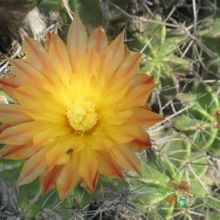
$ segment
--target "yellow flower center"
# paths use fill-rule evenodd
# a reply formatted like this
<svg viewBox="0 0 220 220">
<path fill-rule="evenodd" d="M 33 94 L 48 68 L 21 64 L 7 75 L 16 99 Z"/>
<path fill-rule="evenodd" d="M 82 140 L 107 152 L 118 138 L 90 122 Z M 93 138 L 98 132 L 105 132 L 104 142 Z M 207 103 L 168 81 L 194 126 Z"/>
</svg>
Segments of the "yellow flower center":
<svg viewBox="0 0 220 220">
<path fill-rule="evenodd" d="M 78 97 L 74 102 L 67 110 L 67 117 L 71 126 L 76 132 L 83 133 L 93 128 L 97 123 L 99 118 L 99 114 L 98 114 L 96 105 L 91 101 L 83 98 L 82 97 Z"/>
</svg>

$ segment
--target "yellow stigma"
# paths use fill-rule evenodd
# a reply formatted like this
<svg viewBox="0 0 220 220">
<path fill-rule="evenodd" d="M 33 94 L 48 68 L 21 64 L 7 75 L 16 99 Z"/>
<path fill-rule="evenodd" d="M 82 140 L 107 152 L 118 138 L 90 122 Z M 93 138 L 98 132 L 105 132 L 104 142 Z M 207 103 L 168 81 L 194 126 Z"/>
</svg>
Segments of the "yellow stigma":
<svg viewBox="0 0 220 220">
<path fill-rule="evenodd" d="M 74 102 L 67 110 L 67 117 L 72 128 L 78 132 L 85 132 L 93 128 L 96 124 L 98 120 L 99 116 L 96 105 L 91 101 L 83 98 L 82 97 L 78 97 Z"/>
</svg>

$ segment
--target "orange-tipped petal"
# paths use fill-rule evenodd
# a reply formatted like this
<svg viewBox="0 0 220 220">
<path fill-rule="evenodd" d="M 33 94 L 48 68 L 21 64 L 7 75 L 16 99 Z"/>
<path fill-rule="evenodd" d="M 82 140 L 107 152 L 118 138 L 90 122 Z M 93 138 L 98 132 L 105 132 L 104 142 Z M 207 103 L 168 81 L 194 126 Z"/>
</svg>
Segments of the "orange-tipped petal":
<svg viewBox="0 0 220 220">
<path fill-rule="evenodd" d="M 115 116 L 111 121 L 109 124 L 109 126 L 114 125 L 119 125 L 129 120 L 129 118 L 131 118 L 133 114 L 133 111 L 132 110 L 128 110 L 126 111 L 122 111 L 116 115 Z"/>
<path fill-rule="evenodd" d="M 100 158 L 101 158 L 100 160 L 99 171 L 102 175 L 111 177 L 120 179 L 123 178 L 123 170 L 114 160 L 109 153 L 105 152 L 99 152 Z"/>
<path fill-rule="evenodd" d="M 64 113 L 63 111 L 64 107 L 62 103 L 58 103 L 54 98 L 47 93 L 45 94 L 43 90 L 40 90 L 42 91 L 36 89 L 30 85 L 27 85 L 14 89 L 14 95 L 15 93 L 17 99 L 21 105 L 21 108 L 24 113 L 30 115 L 32 118 L 32 111 L 33 113 L 37 111 L 38 118 L 42 118 L 42 115 L 46 120 L 47 116 L 48 118 L 53 117 L 60 118 L 61 121 L 63 121 L 63 117 Z M 47 95 L 48 99 L 45 99 L 45 95 Z M 26 112 L 25 109 L 29 109 Z M 35 101 L 38 100 L 38 102 Z"/>
<path fill-rule="evenodd" d="M 119 66 L 123 60 L 125 54 L 124 45 L 124 30 L 112 43 L 105 48 L 103 55 L 103 67 L 102 74 L 105 74 L 107 78 L 107 80 L 111 79 L 114 74 L 114 73 Z"/>
<path fill-rule="evenodd" d="M 112 151 L 113 157 L 121 167 L 125 169 L 134 171 L 138 173 L 139 175 L 141 172 L 141 164 L 134 152 L 127 147 L 128 146 L 120 145 L 114 145 L 116 146 L 112 147 Z"/>
<path fill-rule="evenodd" d="M 136 152 L 139 152 L 144 150 L 150 147 L 151 147 L 151 143 L 149 135 L 145 132 L 141 132 L 144 134 L 139 137 L 134 139 L 134 140 L 127 144 L 128 147 L 132 150 Z"/>
<path fill-rule="evenodd" d="M 28 158 L 32 156 L 36 151 L 31 145 L 6 145 L 0 152 L 0 157 L 6 159 L 19 160 L 23 160 Z"/>
<path fill-rule="evenodd" d="M 85 68 L 85 72 L 84 74 L 86 79 L 88 80 L 90 77 L 90 79 L 95 81 L 95 80 L 103 78 L 103 74 L 102 76 L 100 69 L 101 69 L 101 60 L 99 55 L 95 50 L 91 49 L 87 54 Z"/>
<path fill-rule="evenodd" d="M 48 49 L 49 59 L 50 57 L 51 62 L 53 62 L 54 67 L 59 77 L 62 81 L 68 85 L 71 75 L 73 74 L 71 65 L 70 63 L 67 49 L 63 41 L 54 33 L 50 33 L 48 34 L 50 37 L 50 43 Z"/>
<path fill-rule="evenodd" d="M 129 123 L 124 124 L 119 126 L 114 126 L 110 127 L 108 133 L 109 133 L 108 136 L 118 144 L 127 143 L 136 138 L 134 137 L 140 136 L 140 132 L 137 126 L 135 126 Z"/>
<path fill-rule="evenodd" d="M 92 191 L 95 189 L 96 183 L 96 177 L 98 169 L 99 162 L 98 155 L 96 152 L 96 151 L 89 147 L 86 147 L 79 151 L 80 155 L 80 161 L 79 172 L 81 177 L 85 180 L 87 184 L 89 189 Z"/>
<path fill-rule="evenodd" d="M 156 88 L 157 84 L 154 83 L 154 77 L 145 75 L 143 74 L 138 74 L 131 80 L 130 85 L 132 86 L 136 86 L 142 84 L 152 84 L 152 82 L 155 86 Z"/>
<path fill-rule="evenodd" d="M 51 149 L 47 151 L 46 158 L 49 169 L 53 168 L 56 165 L 62 165 L 67 163 L 69 159 L 69 152 L 73 151 L 75 147 L 74 138 L 70 135 L 66 136 L 65 136 L 58 141 L 53 144 L 52 142 L 51 147 Z"/>
<path fill-rule="evenodd" d="M 39 106 L 39 103 L 35 103 L 37 102 L 34 100 L 38 100 L 43 96 L 41 92 L 30 85 L 24 85 L 14 89 L 15 96 L 16 94 L 17 99 L 21 105 L 24 104 L 26 105 L 30 103 L 32 105 L 33 103 L 33 106 Z"/>
<path fill-rule="evenodd" d="M 0 122 L 4 123 L 8 125 L 13 125 L 25 122 L 31 121 L 31 118 L 24 114 L 25 113 L 20 112 L 20 107 L 19 105 L 11 104 L 0 104 Z"/>
<path fill-rule="evenodd" d="M 43 149 L 38 152 L 32 157 L 25 162 L 20 176 L 18 180 L 18 185 L 22 185 L 27 184 L 33 181 L 34 180 L 43 173 L 47 166 L 45 159 L 45 149 Z"/>
<path fill-rule="evenodd" d="M 104 29 L 100 28 L 98 28 L 94 30 L 90 36 L 88 40 L 88 51 L 93 50 L 94 50 L 99 54 L 101 55 L 103 52 L 103 51 L 108 44 L 108 40 L 105 32 Z"/>
<path fill-rule="evenodd" d="M 131 120 L 131 122 L 144 128 L 148 128 L 157 123 L 161 122 L 163 119 L 163 117 L 156 113 L 155 113 L 148 109 L 142 107 L 138 107 L 134 109 L 134 115 Z"/>
<path fill-rule="evenodd" d="M 57 190 L 62 201 L 68 195 L 71 190 L 78 182 L 80 178 L 79 173 L 79 156 L 77 152 L 73 152 L 68 163 L 64 166 L 58 178 L 57 177 L 56 186 Z"/>
<path fill-rule="evenodd" d="M 115 76 L 120 77 L 121 77 L 128 79 L 124 82 L 127 84 L 130 79 L 136 74 L 138 73 L 139 69 L 139 64 L 141 56 L 141 54 L 137 54 L 139 53 L 130 56 L 127 56 L 123 61 L 123 62 L 118 69 L 115 74 Z"/>
<path fill-rule="evenodd" d="M 10 127 L 10 125 L 0 124 L 0 133 L 5 130 L 5 129 Z"/>
<path fill-rule="evenodd" d="M 55 73 L 56 73 L 56 71 L 49 58 L 49 56 L 42 44 L 35 40 L 28 37 L 25 37 L 24 46 L 24 48 L 26 56 L 26 62 L 35 69 L 42 73 L 44 76 L 46 80 L 46 82 L 55 87 L 58 87 L 59 85 L 59 81 Z"/>
<path fill-rule="evenodd" d="M 127 91 L 129 86 L 129 82 L 134 75 L 137 74 L 139 68 L 139 64 L 140 54 L 137 54 L 127 57 L 119 67 L 117 71 L 114 73 L 115 75 L 112 79 L 108 86 L 108 90 L 112 93 L 116 93 L 118 97 L 120 96 L 124 96 Z"/>
<path fill-rule="evenodd" d="M 63 103 L 62 104 L 48 93 L 44 92 L 46 91 L 38 90 L 30 85 L 26 85 L 18 88 L 14 89 L 14 93 L 18 101 L 20 102 L 21 106 L 21 111 L 35 120 L 45 121 L 51 123 L 55 122 L 55 124 L 62 124 L 62 125 L 66 124 L 65 110 L 64 107 L 65 107 Z M 38 100 L 38 102 L 35 101 Z"/>
<path fill-rule="evenodd" d="M 47 35 L 46 39 L 43 45 L 44 45 L 45 50 L 48 52 L 49 50 L 50 45 L 51 41 L 51 35 L 49 31 L 47 34 Z"/>
<path fill-rule="evenodd" d="M 36 89 L 30 85 L 26 85 L 18 88 L 14 89 L 14 94 L 16 95 L 17 99 L 21 105 L 21 108 L 24 113 L 30 115 L 32 118 L 32 113 L 33 111 L 33 118 L 36 120 L 43 117 L 46 119 L 51 119 L 58 122 L 63 123 L 65 115 L 64 109 L 65 107 L 64 103 L 61 103 L 66 100 L 60 100 L 60 102 L 50 95 L 42 90 L 41 91 Z M 48 99 L 45 99 L 45 95 L 47 95 Z M 26 112 L 25 109 L 29 109 Z M 34 118 L 34 114 L 36 117 L 37 118 Z M 36 112 L 37 110 L 37 114 L 35 114 Z M 38 100 L 38 102 L 35 101 Z"/>
<path fill-rule="evenodd" d="M 10 86 L 4 85 L 6 84 L 1 84 L 1 81 L 0 84 L 0 88 L 9 96 L 13 99 L 16 100 L 16 96 L 14 92 L 14 88 Z"/>
<path fill-rule="evenodd" d="M 26 62 L 36 69 L 37 70 L 43 73 L 45 73 L 45 70 L 49 70 L 46 68 L 51 68 L 49 65 L 48 61 L 48 57 L 45 49 L 41 43 L 35 40 L 28 37 L 25 37 L 24 42 L 24 48 L 26 56 Z"/>
<path fill-rule="evenodd" d="M 130 52 L 128 47 L 129 46 L 125 45 L 125 58 L 124 56 L 125 59 L 130 56 Z"/>
<path fill-rule="evenodd" d="M 80 19 L 78 14 L 77 13 L 70 27 L 67 38 L 67 46 L 69 54 L 70 61 L 72 65 L 73 68 L 79 68 L 81 65 L 82 67 L 83 60 L 85 59 L 87 47 L 87 33 L 85 28 Z"/>
<path fill-rule="evenodd" d="M 43 74 L 48 79 L 52 80 L 52 77 L 49 76 L 51 73 L 54 78 L 54 76 L 55 70 L 49 59 L 47 52 L 41 43 L 31 38 L 27 37 L 25 37 L 24 42 L 24 48 L 26 56 L 26 60 L 25 61 L 34 68 Z"/>
<path fill-rule="evenodd" d="M 21 80 L 19 76 L 13 76 L 6 78 L 7 77 L 0 79 L 0 83 L 1 85 L 5 85 L 10 87 L 14 87 L 14 88 L 18 87 L 22 85 L 24 85 L 24 81 L 22 79 Z"/>
<path fill-rule="evenodd" d="M 92 189 L 89 187 L 86 181 L 82 180 L 80 183 L 80 186 L 85 190 L 88 192 L 93 192 L 94 190 L 94 188 Z M 96 188 L 98 181 L 100 176 L 98 172 L 97 172 L 93 182 L 95 183 L 93 184 L 95 187 Z"/>
<path fill-rule="evenodd" d="M 8 144 L 15 145 L 13 144 L 21 145 L 31 141 L 32 140 L 32 136 L 34 132 L 35 127 L 34 122 L 27 122 L 25 123 L 9 127 L 2 131 L 0 135 L 0 143 Z"/>
<path fill-rule="evenodd" d="M 10 63 L 12 64 L 11 71 L 16 74 L 17 77 L 22 80 L 26 83 L 29 83 L 37 88 L 42 88 L 42 84 L 39 82 L 43 82 L 44 80 L 44 79 L 41 73 L 40 73 L 25 62 L 22 60 L 11 60 Z"/>
<path fill-rule="evenodd" d="M 146 102 L 149 98 L 150 95 L 152 91 L 156 86 L 156 84 L 152 83 L 146 84 L 141 84 L 134 87 L 130 88 L 127 94 L 127 100 L 129 100 L 127 104 L 129 107 L 130 105 L 137 106 L 144 106 Z"/>
<path fill-rule="evenodd" d="M 40 180 L 42 191 L 45 193 L 47 193 L 52 190 L 55 186 L 56 181 L 63 167 L 61 166 L 55 166 L 54 168 L 48 171 L 45 171 L 43 175 L 41 176 Z"/>
<path fill-rule="evenodd" d="M 50 143 L 60 137 L 65 137 L 69 134 L 71 134 L 71 128 L 68 128 L 70 127 L 55 124 L 47 123 L 41 123 L 41 128 L 39 132 L 33 135 L 33 143 L 38 146 L 44 144 Z M 58 142 L 57 144 L 59 144 L 60 138 Z M 63 141 L 63 138 L 62 139 Z"/>
</svg>

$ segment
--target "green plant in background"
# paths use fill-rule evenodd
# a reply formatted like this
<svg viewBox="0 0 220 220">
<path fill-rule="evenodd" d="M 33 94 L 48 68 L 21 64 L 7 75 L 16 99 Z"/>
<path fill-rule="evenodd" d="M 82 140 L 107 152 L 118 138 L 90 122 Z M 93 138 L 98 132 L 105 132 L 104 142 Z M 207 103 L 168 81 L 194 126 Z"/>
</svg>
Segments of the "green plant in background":
<svg viewBox="0 0 220 220">
<path fill-rule="evenodd" d="M 149 24 L 146 29 L 143 33 L 136 33 L 132 36 L 134 39 L 130 44 L 130 46 L 135 48 L 143 52 L 144 56 L 142 64 L 142 71 L 149 75 L 154 75 L 156 82 L 160 83 L 162 82 L 167 83 L 166 79 L 172 78 L 178 75 L 182 75 L 189 71 L 189 62 L 188 60 L 177 55 L 178 51 L 180 45 L 183 40 L 183 36 L 169 36 L 167 30 L 166 26 L 162 24 Z"/>
<path fill-rule="evenodd" d="M 174 127 L 181 132 L 185 133 L 187 139 L 192 145 L 193 149 L 200 151 L 210 150 L 214 153 L 219 154 L 220 134 L 219 129 L 220 117 L 220 100 L 215 90 L 215 86 L 211 87 L 204 84 L 200 84 L 192 91 L 192 95 L 194 95 L 194 104 L 188 112 L 176 118 L 174 122 Z"/>
<path fill-rule="evenodd" d="M 91 29 L 95 29 L 93 28 L 99 26 L 102 24 L 101 19 L 101 12 L 99 6 L 99 0 L 89 1 L 91 0 L 71 0 L 67 1 L 47 0 L 37 0 L 37 5 L 48 15 L 49 15 L 54 12 L 59 12 L 60 15 L 64 24 L 69 23 L 70 23 L 70 18 L 72 15 L 72 11 L 79 13 L 82 19 L 83 23 L 87 24 L 87 27 Z M 66 10 L 66 9 L 68 9 L 68 14 Z"/>
<path fill-rule="evenodd" d="M 143 159 L 144 163 L 144 167 L 143 178 L 138 179 L 137 182 L 131 180 L 131 186 L 136 187 L 141 183 L 141 189 L 142 195 L 140 201 L 142 201 L 140 209 L 145 211 L 151 219 L 158 219 L 158 215 L 162 219 L 171 219 L 172 216 L 187 215 L 186 209 L 188 208 L 194 210 L 197 202 L 205 198 L 208 193 L 208 187 L 202 178 L 206 172 L 208 166 L 205 153 L 193 152 L 191 145 L 189 142 L 183 140 L 185 136 L 177 134 L 173 135 L 173 139 L 166 143 L 159 146 L 151 152 L 148 152 L 147 161 Z M 181 199 L 186 201 L 190 199 L 191 203 L 189 207 L 180 207 L 181 198 L 181 194 L 176 187 L 171 185 L 170 182 L 175 183 L 177 187 L 182 181 L 186 181 L 188 185 L 192 188 L 190 198 L 186 196 Z M 174 203 L 173 199 L 177 199 Z"/>
<path fill-rule="evenodd" d="M 217 80 L 219 79 L 220 57 L 220 40 L 219 42 L 220 34 L 220 19 L 218 16 L 216 19 L 212 19 L 207 22 L 207 24 L 204 29 L 199 32 L 199 36 L 201 37 L 202 41 L 208 49 L 209 51 L 208 55 L 206 56 L 206 60 L 205 60 L 207 67 L 204 78 L 208 79 Z"/>
</svg>

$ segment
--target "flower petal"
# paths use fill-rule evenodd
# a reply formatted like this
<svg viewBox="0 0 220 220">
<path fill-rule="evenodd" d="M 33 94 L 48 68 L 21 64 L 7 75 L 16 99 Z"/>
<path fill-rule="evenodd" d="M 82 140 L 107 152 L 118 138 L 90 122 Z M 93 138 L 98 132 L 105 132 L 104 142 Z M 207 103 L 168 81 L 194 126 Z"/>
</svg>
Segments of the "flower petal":
<svg viewBox="0 0 220 220">
<path fill-rule="evenodd" d="M 143 135 L 139 136 L 141 137 L 136 138 L 130 142 L 131 143 L 126 144 L 130 149 L 136 152 L 139 152 L 144 150 L 150 147 L 151 147 L 151 143 L 149 135 L 145 132 L 142 132 Z"/>
<path fill-rule="evenodd" d="M 78 68 L 81 66 L 82 66 L 82 61 L 85 59 L 87 47 L 87 33 L 85 28 L 80 19 L 78 14 L 77 13 L 70 27 L 67 38 L 67 46 L 69 53 L 70 61 L 72 65 L 73 69 Z"/>
<path fill-rule="evenodd" d="M 72 74 L 72 68 L 70 63 L 67 49 L 63 41 L 54 33 L 48 33 L 49 39 L 50 37 L 50 42 L 48 50 L 49 58 L 53 64 L 54 67 L 56 71 L 59 76 L 60 80 L 61 80 L 66 84 L 64 85 L 69 85 L 69 81 Z"/>
<path fill-rule="evenodd" d="M 110 125 L 119 125 L 125 122 L 129 121 L 129 120 L 132 116 L 133 115 L 133 111 L 130 109 L 126 111 L 121 111 L 114 116 L 114 117 L 109 124 Z"/>
<path fill-rule="evenodd" d="M 45 171 L 42 176 L 41 174 L 40 180 L 42 191 L 45 193 L 47 193 L 52 190 L 55 186 L 56 181 L 63 167 L 61 166 L 55 166 L 54 168 L 48 171 Z"/>
<path fill-rule="evenodd" d="M 122 63 L 112 77 L 106 89 L 105 96 L 109 96 L 113 94 L 114 94 L 114 102 L 118 101 L 120 98 L 120 100 L 125 98 L 124 97 L 128 91 L 129 89 L 129 83 L 132 78 L 133 75 L 137 74 L 137 72 L 139 68 L 139 64 L 140 54 L 135 54 L 135 55 L 127 57 Z"/>
<path fill-rule="evenodd" d="M 100 158 L 101 158 L 100 160 L 99 171 L 102 175 L 111 177 L 120 179 L 123 178 L 123 170 L 114 160 L 109 153 L 105 152 L 99 152 Z"/>
<path fill-rule="evenodd" d="M 85 190 L 88 192 L 92 192 L 95 190 L 90 188 L 89 187 L 86 181 L 83 180 L 80 182 L 80 186 Z M 98 181 L 100 176 L 98 172 L 97 172 L 93 182 L 95 182 L 92 184 L 96 187 L 93 188 L 96 188 Z"/>
<path fill-rule="evenodd" d="M 31 118 L 26 115 L 20 111 L 20 107 L 19 105 L 11 104 L 0 104 L 0 122 L 4 123 L 8 125 L 12 125 L 21 123 L 31 121 Z"/>
<path fill-rule="evenodd" d="M 44 74 L 49 71 L 51 74 L 51 68 L 47 53 L 45 49 L 41 43 L 36 40 L 33 39 L 28 37 L 25 37 L 24 42 L 24 48 L 26 56 L 26 62 L 40 72 L 44 73 Z"/>
<path fill-rule="evenodd" d="M 126 93 L 127 103 L 125 103 L 123 104 L 129 107 L 132 105 L 133 106 L 144 106 L 147 101 L 148 100 L 150 95 L 152 91 L 156 86 L 156 84 L 154 84 L 153 82 L 149 84 L 141 84 L 134 87 L 130 88 L 127 94 Z"/>
<path fill-rule="evenodd" d="M 121 63 L 123 59 L 125 54 L 124 43 L 124 30 L 112 43 L 105 48 L 102 59 L 103 59 L 103 68 L 102 73 L 106 75 L 107 79 L 107 80 L 111 79 L 114 73 Z"/>
<path fill-rule="evenodd" d="M 93 50 L 94 50 L 99 54 L 101 55 L 105 47 L 107 47 L 108 43 L 108 40 L 105 32 L 103 28 L 98 28 L 94 30 L 90 36 L 88 40 L 88 51 Z"/>
<path fill-rule="evenodd" d="M 68 135 L 61 138 L 56 142 L 51 144 L 51 149 L 47 152 L 46 157 L 47 162 L 48 166 L 49 169 L 53 168 L 56 165 L 62 165 L 67 163 L 69 158 L 68 151 L 70 150 L 74 150 L 75 147 L 74 138 L 72 135 Z"/>
<path fill-rule="evenodd" d="M 14 88 L 10 86 L 4 85 L 6 84 L 1 84 L 1 81 L 0 84 L 0 88 L 9 96 L 13 99 L 16 100 L 16 95 L 14 93 Z"/>
<path fill-rule="evenodd" d="M 125 56 L 124 57 L 125 59 L 130 56 L 130 52 L 128 47 L 129 46 L 125 45 Z"/>
<path fill-rule="evenodd" d="M 0 124 L 0 133 L 5 130 L 5 129 L 10 127 L 10 125 L 8 125 Z"/>
<path fill-rule="evenodd" d="M 33 39 L 28 37 L 25 37 L 24 42 L 24 49 L 26 56 L 26 62 L 40 72 L 44 73 L 46 72 L 48 72 L 44 70 L 50 70 L 51 67 L 49 66 L 48 57 L 46 51 L 41 43 L 36 40 Z"/>
<path fill-rule="evenodd" d="M 54 141 L 58 138 L 61 137 L 65 137 L 72 132 L 71 128 L 68 127 L 64 125 L 59 125 L 52 123 L 41 123 L 41 127 L 39 130 L 39 132 L 33 135 L 33 141 L 34 145 L 38 146 L 43 145 L 50 143 Z M 40 123 L 39 121 L 39 125 L 40 127 Z"/>
<path fill-rule="evenodd" d="M 142 55 L 138 53 L 130 56 L 126 56 L 123 61 L 119 68 L 118 69 L 115 73 L 115 76 L 118 77 L 124 77 L 122 78 L 126 79 L 124 83 L 127 84 L 134 75 L 138 73 L 139 69 L 139 64 L 141 56 Z"/>
<path fill-rule="evenodd" d="M 80 151 L 80 162 L 79 171 L 80 175 L 86 182 L 90 191 L 94 191 L 95 190 L 96 182 L 96 177 L 98 169 L 99 162 L 98 155 L 95 150 L 87 146 L 81 150 Z"/>
<path fill-rule="evenodd" d="M 133 125 L 130 123 L 123 124 L 119 126 L 113 126 L 108 128 L 108 132 L 107 132 L 109 137 L 113 140 L 115 140 L 116 143 L 120 144 L 127 143 L 135 139 L 135 137 L 140 136 L 140 132 L 138 127 Z M 131 118 L 130 120 L 132 120 Z"/>
<path fill-rule="evenodd" d="M 16 88 L 17 87 L 18 87 L 24 84 L 24 81 L 19 78 L 21 77 L 15 76 L 10 76 L 12 77 L 7 77 L 0 79 L 0 84 Z"/>
<path fill-rule="evenodd" d="M 18 101 L 22 106 L 26 105 L 30 103 L 30 104 L 36 106 L 40 106 L 38 105 L 44 101 L 45 95 L 44 97 L 41 90 L 41 92 L 32 86 L 30 85 L 24 85 L 14 89 L 14 94 L 15 92 Z M 36 103 L 36 102 L 37 99 L 40 102 L 38 103 Z"/>
<path fill-rule="evenodd" d="M 0 152 L 0 157 L 5 159 L 18 160 L 23 160 L 28 158 L 32 156 L 36 151 L 31 145 L 6 145 Z"/>
<path fill-rule="evenodd" d="M 92 83 L 93 81 L 94 85 L 96 80 L 100 81 L 98 82 L 101 83 L 101 78 L 104 79 L 103 75 L 101 73 L 101 60 L 99 54 L 93 49 L 92 49 L 88 51 L 86 58 L 85 68 L 84 75 L 83 75 L 87 81 L 90 79 Z"/>
<path fill-rule="evenodd" d="M 47 166 L 45 159 L 45 149 L 43 149 L 38 152 L 32 157 L 26 161 L 24 165 L 20 176 L 18 180 L 18 185 L 23 185 L 31 182 L 34 180 L 43 173 Z"/>
<path fill-rule="evenodd" d="M 133 151 L 132 151 L 127 147 L 123 145 L 114 145 L 116 146 L 112 147 L 112 153 L 113 157 L 117 162 L 122 168 L 134 171 L 140 174 L 141 172 L 141 166 L 140 162 Z"/>
<path fill-rule="evenodd" d="M 155 86 L 156 88 L 157 84 L 154 84 L 154 77 L 145 75 L 146 74 L 138 74 L 134 76 L 130 83 L 131 86 L 136 86 L 142 84 L 152 84 L 152 82 Z"/>
<path fill-rule="evenodd" d="M 155 113 L 148 109 L 142 107 L 138 107 L 134 109 L 134 115 L 131 120 L 131 124 L 132 122 L 136 125 L 138 125 L 144 128 L 148 128 L 157 123 L 161 122 L 163 119 L 163 117 L 156 113 Z"/>
<path fill-rule="evenodd" d="M 10 63 L 12 64 L 11 71 L 16 74 L 17 77 L 23 81 L 32 85 L 37 88 L 42 88 L 42 83 L 39 83 L 44 81 L 44 78 L 41 73 L 36 70 L 29 65 L 25 62 L 22 60 L 11 60 Z"/>
<path fill-rule="evenodd" d="M 66 97 L 66 101 L 62 99 L 61 101 L 57 100 L 52 96 L 48 93 L 42 90 L 38 90 L 30 85 L 25 85 L 15 89 L 14 88 L 14 92 L 17 98 L 17 99 L 21 105 L 21 111 L 37 120 L 38 118 L 42 119 L 43 118 L 47 121 L 53 120 L 58 122 L 62 124 L 63 122 L 64 124 L 65 116 L 65 112 L 66 104 L 62 102 L 69 102 Z M 44 98 L 47 97 L 47 99 Z M 35 101 L 38 100 L 37 102 Z"/>
<path fill-rule="evenodd" d="M 63 168 L 58 178 L 57 177 L 56 186 L 57 190 L 62 201 L 65 197 L 66 197 L 71 190 L 78 182 L 80 178 L 78 168 L 79 170 L 79 155 L 77 152 L 73 152 L 72 156 L 71 156 L 69 161 Z"/>
<path fill-rule="evenodd" d="M 16 99 L 16 97 L 14 93 L 14 88 L 21 86 L 25 84 L 25 82 L 21 80 L 18 76 L 11 76 L 13 77 L 5 78 L 7 77 L 0 79 L 0 86 L 3 91 L 12 98 L 15 99 Z"/>
<path fill-rule="evenodd" d="M 27 122 L 21 124 L 9 127 L 2 131 L 0 135 L 0 143 L 8 144 L 15 145 L 13 144 L 20 145 L 21 145 L 31 141 L 32 140 L 32 136 L 34 132 L 35 127 L 35 123 L 33 122 Z"/>
<path fill-rule="evenodd" d="M 49 56 L 42 44 L 35 40 L 28 37 L 25 37 L 24 44 L 24 48 L 26 56 L 26 62 L 35 69 L 39 71 L 39 72 L 43 74 L 47 82 L 51 85 L 57 88 L 60 84 L 58 79 L 55 73 L 56 73 L 56 71 L 53 67 L 52 63 L 50 61 Z"/>
</svg>

